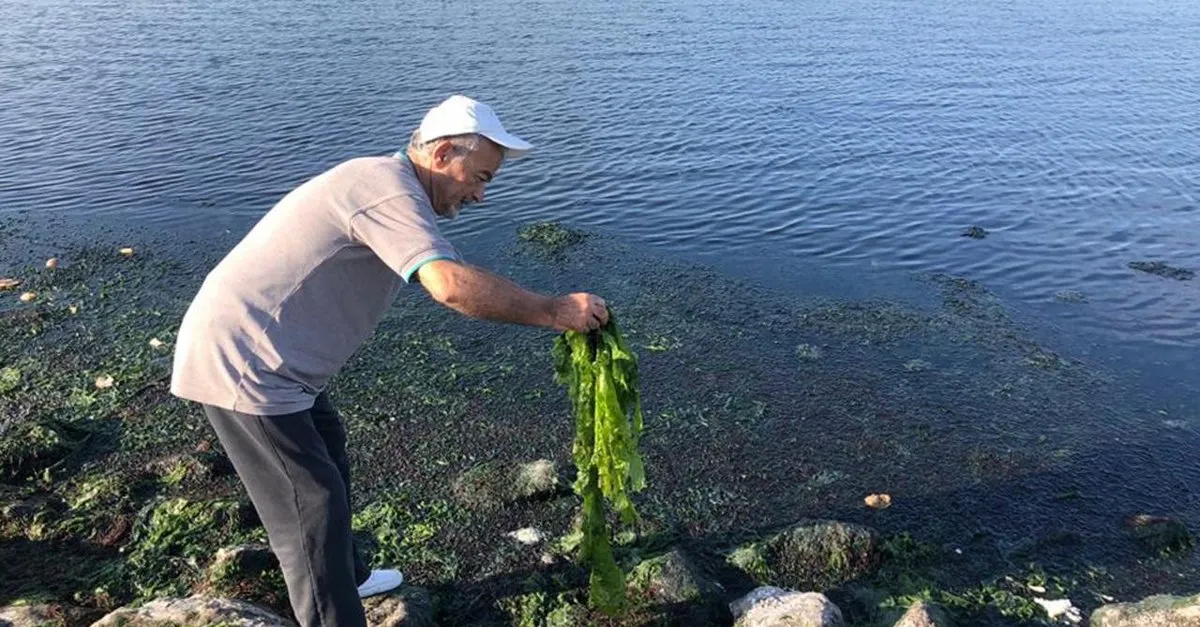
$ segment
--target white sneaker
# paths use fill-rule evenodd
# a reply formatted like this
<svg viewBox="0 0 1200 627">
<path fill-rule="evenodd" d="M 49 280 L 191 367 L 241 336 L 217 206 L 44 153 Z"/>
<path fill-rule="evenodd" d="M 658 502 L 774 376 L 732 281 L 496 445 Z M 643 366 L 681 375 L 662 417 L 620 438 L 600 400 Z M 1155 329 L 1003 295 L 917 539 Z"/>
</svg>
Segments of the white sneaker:
<svg viewBox="0 0 1200 627">
<path fill-rule="evenodd" d="M 404 579 L 400 571 L 396 570 L 372 570 L 369 579 L 358 587 L 358 591 L 360 598 L 365 598 L 395 589 L 403 583 Z"/>
</svg>

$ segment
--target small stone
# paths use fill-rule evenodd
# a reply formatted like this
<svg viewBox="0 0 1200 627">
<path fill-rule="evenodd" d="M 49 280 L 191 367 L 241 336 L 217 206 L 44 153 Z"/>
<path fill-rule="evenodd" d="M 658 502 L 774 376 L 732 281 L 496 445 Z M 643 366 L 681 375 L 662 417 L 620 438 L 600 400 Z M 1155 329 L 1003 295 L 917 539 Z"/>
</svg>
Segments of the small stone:
<svg viewBox="0 0 1200 627">
<path fill-rule="evenodd" d="M 541 543 L 545 538 L 544 534 L 535 528 L 531 527 L 527 527 L 505 534 L 509 537 L 524 545 L 535 545 Z"/>
<path fill-rule="evenodd" d="M 25 292 L 20 295 L 19 300 L 24 303 L 28 303 L 34 301 L 37 297 L 36 292 L 28 291 L 30 292 Z"/>
<path fill-rule="evenodd" d="M 56 258 L 49 258 L 45 263 L 45 267 L 48 269 L 56 269 L 59 264 L 59 260 Z"/>
<path fill-rule="evenodd" d="M 544 459 L 521 465 L 516 472 L 514 486 L 515 495 L 522 498 L 532 498 L 555 493 L 559 485 L 559 476 L 556 464 L 551 461 Z"/>
<path fill-rule="evenodd" d="M 94 384 L 97 389 L 107 389 L 113 387 L 115 381 L 113 377 L 109 375 L 101 375 L 96 378 Z"/>
<path fill-rule="evenodd" d="M 133 256 L 135 252 L 133 248 L 129 247 L 125 247 L 120 249 L 119 248 L 119 253 L 124 256 L 129 257 Z"/>
<path fill-rule="evenodd" d="M 1082 615 L 1078 608 L 1074 607 L 1069 599 L 1058 599 L 1050 600 L 1035 597 L 1034 601 L 1043 608 L 1051 619 L 1058 619 L 1059 617 L 1068 622 L 1074 624 L 1082 621 Z"/>
<path fill-rule="evenodd" d="M 157 350 L 165 346 L 165 343 L 157 338 L 152 338 L 149 342 L 149 346 L 153 349 Z"/>
<path fill-rule="evenodd" d="M 971 226 L 965 230 L 962 234 L 963 237 L 968 237 L 974 239 L 983 239 L 987 237 L 988 231 L 978 226 Z"/>
<path fill-rule="evenodd" d="M 0 278 L 0 291 L 10 290 L 20 286 L 21 282 L 19 280 L 12 278 Z"/>
<path fill-rule="evenodd" d="M 865 503 L 869 508 L 876 509 L 885 509 L 891 506 L 891 497 L 887 494 L 871 494 L 864 498 Z"/>
<path fill-rule="evenodd" d="M 70 304 L 72 305 L 69 305 L 68 309 L 71 314 L 77 314 L 79 310 L 79 306 L 75 304 Z"/>
<path fill-rule="evenodd" d="M 845 623 L 839 608 L 822 594 L 811 592 L 803 593 L 771 587 L 760 587 L 730 604 L 730 608 L 736 618 L 735 627 L 844 627 Z"/>
</svg>

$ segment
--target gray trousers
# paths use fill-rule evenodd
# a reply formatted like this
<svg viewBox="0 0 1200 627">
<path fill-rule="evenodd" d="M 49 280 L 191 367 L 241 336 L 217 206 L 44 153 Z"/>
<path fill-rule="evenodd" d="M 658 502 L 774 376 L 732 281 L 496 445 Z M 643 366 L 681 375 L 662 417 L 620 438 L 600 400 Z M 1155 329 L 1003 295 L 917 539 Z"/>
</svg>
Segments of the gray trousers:
<svg viewBox="0 0 1200 627">
<path fill-rule="evenodd" d="M 267 531 L 270 544 L 281 565 L 295 617 L 302 627 L 365 627 L 366 621 L 357 588 L 371 574 L 355 547 L 351 533 L 350 480 L 343 420 L 323 392 L 310 410 L 277 416 L 250 415 L 205 405 L 204 410 Z"/>
</svg>

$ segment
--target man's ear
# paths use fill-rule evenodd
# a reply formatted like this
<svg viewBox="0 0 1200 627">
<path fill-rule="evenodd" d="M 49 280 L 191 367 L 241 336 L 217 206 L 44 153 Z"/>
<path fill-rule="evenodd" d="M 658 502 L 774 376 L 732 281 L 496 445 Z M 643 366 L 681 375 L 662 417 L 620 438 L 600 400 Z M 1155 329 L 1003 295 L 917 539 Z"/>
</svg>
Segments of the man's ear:
<svg viewBox="0 0 1200 627">
<path fill-rule="evenodd" d="M 450 162 L 453 156 L 453 146 L 451 142 L 446 140 L 439 140 L 437 145 L 434 150 L 432 155 L 434 164 L 440 167 L 443 167 Z"/>
</svg>

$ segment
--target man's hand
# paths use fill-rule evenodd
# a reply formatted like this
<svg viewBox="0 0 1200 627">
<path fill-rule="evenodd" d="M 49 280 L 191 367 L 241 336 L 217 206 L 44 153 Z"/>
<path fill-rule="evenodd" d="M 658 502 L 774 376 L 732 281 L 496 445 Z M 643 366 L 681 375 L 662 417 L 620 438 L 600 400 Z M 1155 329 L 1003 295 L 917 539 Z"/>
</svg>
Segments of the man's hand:
<svg viewBox="0 0 1200 627">
<path fill-rule="evenodd" d="M 558 331 L 573 330 L 571 331 L 586 332 L 597 329 L 607 323 L 608 317 L 607 305 L 602 298 L 588 293 L 573 293 L 554 299 L 553 328 Z"/>
</svg>

